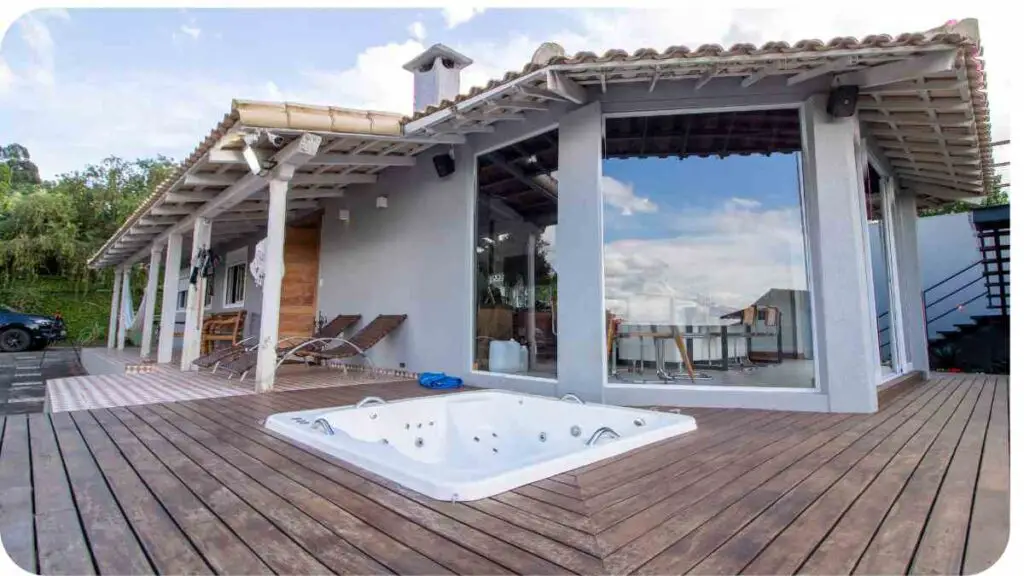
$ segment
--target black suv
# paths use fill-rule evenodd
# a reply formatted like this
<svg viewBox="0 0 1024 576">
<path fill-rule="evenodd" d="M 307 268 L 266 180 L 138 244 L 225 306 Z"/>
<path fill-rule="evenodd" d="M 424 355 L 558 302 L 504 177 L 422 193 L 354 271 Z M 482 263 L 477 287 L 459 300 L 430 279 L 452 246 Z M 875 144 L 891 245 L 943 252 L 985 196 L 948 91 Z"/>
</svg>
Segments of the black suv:
<svg viewBox="0 0 1024 576">
<path fill-rule="evenodd" d="M 0 352 L 21 352 L 27 350 L 44 348 L 52 342 L 65 339 L 67 335 L 65 324 L 59 314 L 52 317 L 47 316 L 22 313 L 0 305 Z"/>
</svg>

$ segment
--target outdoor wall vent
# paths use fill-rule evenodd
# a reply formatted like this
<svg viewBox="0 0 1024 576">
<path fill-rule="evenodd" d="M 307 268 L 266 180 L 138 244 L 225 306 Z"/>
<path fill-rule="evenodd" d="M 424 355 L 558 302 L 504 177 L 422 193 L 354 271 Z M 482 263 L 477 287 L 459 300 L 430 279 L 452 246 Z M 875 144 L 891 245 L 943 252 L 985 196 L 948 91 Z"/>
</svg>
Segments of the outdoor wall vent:
<svg viewBox="0 0 1024 576">
<path fill-rule="evenodd" d="M 435 44 L 402 67 L 406 70 L 414 74 L 414 111 L 419 112 L 430 106 L 436 106 L 444 100 L 452 100 L 459 95 L 461 70 L 474 62 L 467 57 L 442 44 Z"/>
</svg>

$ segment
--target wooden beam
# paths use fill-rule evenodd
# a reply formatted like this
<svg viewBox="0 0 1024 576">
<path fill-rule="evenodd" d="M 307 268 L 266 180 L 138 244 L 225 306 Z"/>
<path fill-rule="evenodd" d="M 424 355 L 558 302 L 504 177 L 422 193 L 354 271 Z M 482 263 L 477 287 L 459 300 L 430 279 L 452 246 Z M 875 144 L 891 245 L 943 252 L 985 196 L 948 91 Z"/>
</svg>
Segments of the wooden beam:
<svg viewBox="0 0 1024 576">
<path fill-rule="evenodd" d="M 245 164 L 246 162 L 241 151 L 217 149 L 213 149 L 208 152 L 207 161 L 214 164 Z"/>
<path fill-rule="evenodd" d="M 185 175 L 183 183 L 186 186 L 204 186 L 227 187 L 233 185 L 242 176 L 235 174 L 204 174 L 194 173 Z"/>
<path fill-rule="evenodd" d="M 776 62 L 765 66 L 744 78 L 740 84 L 742 88 L 747 88 L 755 84 L 770 75 L 778 72 L 781 67 L 781 63 Z"/>
<path fill-rule="evenodd" d="M 943 178 L 913 174 L 908 172 L 903 171 L 898 174 L 898 179 L 939 185 L 964 190 L 968 192 L 983 193 L 983 186 L 980 184 L 959 179 Z"/>
<path fill-rule="evenodd" d="M 312 165 L 351 166 L 396 167 L 406 167 L 415 166 L 416 158 L 411 156 L 392 155 L 352 154 L 332 153 L 315 155 L 307 164 Z"/>
<path fill-rule="evenodd" d="M 567 99 L 560 95 L 544 89 L 525 86 L 519 86 L 515 89 L 520 93 L 526 96 L 537 98 L 544 100 L 561 101 L 567 101 Z"/>
<path fill-rule="evenodd" d="M 925 194 L 946 200 L 956 200 L 972 198 L 977 198 L 977 194 L 934 184 L 919 183 L 915 183 L 907 187 L 915 192 Z"/>
<path fill-rule="evenodd" d="M 149 214 L 161 216 L 164 215 L 186 215 L 191 214 L 196 211 L 195 207 L 171 205 L 162 205 L 160 206 L 156 206 L 150 209 Z"/>
<path fill-rule="evenodd" d="M 506 161 L 502 157 L 496 153 L 486 154 L 486 158 L 503 169 L 519 181 L 535 191 L 550 199 L 557 201 L 557 195 L 527 176 L 517 168 Z"/>
<path fill-rule="evenodd" d="M 905 81 L 884 85 L 869 87 L 860 91 L 860 93 L 869 95 L 910 94 L 925 91 L 957 91 L 960 87 L 961 82 L 958 80 L 930 80 L 926 79 L 923 81 Z"/>
<path fill-rule="evenodd" d="M 792 86 L 842 69 L 852 67 L 855 63 L 855 58 L 852 56 L 845 56 L 828 61 L 824 64 L 799 73 L 789 77 L 787 80 L 787 86 Z"/>
<path fill-rule="evenodd" d="M 889 124 L 891 122 L 901 124 L 952 127 L 970 127 L 974 122 L 969 118 L 964 118 L 957 120 L 946 118 L 941 118 L 934 120 L 928 117 L 926 110 L 923 110 L 918 114 L 907 112 L 892 112 L 888 116 L 874 112 L 864 112 L 857 114 L 861 121 L 868 122 Z"/>
<path fill-rule="evenodd" d="M 539 103 L 517 101 L 512 100 L 508 101 L 499 101 L 492 104 L 496 108 L 501 108 L 526 111 L 546 111 L 550 108 Z"/>
<path fill-rule="evenodd" d="M 524 115 L 516 113 L 509 113 L 491 112 L 483 110 L 481 111 L 475 111 L 465 114 L 460 114 L 456 116 L 457 120 L 466 122 L 477 121 L 486 121 L 490 122 L 497 121 L 525 121 L 526 117 Z"/>
<path fill-rule="evenodd" d="M 310 199 L 333 198 L 340 198 L 345 196 L 344 190 L 338 189 L 312 189 L 308 190 L 304 189 L 297 189 L 293 190 L 289 190 L 288 197 L 293 200 L 298 199 Z"/>
<path fill-rule="evenodd" d="M 211 200 L 216 196 L 216 192 L 210 192 L 204 191 L 202 192 L 170 192 L 164 195 L 163 200 L 164 204 L 171 203 L 201 203 Z"/>
<path fill-rule="evenodd" d="M 898 61 L 841 74 L 837 76 L 836 83 L 840 85 L 856 85 L 864 88 L 896 83 L 936 74 L 953 71 L 957 53 L 957 49 L 951 49 L 946 51 L 931 53 L 909 59 Z"/>
<path fill-rule="evenodd" d="M 717 66 L 713 66 L 701 75 L 698 79 L 694 87 L 694 90 L 699 90 L 702 88 L 718 75 L 719 70 Z"/>
<path fill-rule="evenodd" d="M 862 110 L 882 110 L 890 112 L 926 112 L 933 110 L 939 113 L 962 112 L 970 109 L 970 103 L 961 101 L 958 99 L 945 99 L 933 100 L 930 102 L 920 101 L 919 103 L 903 102 L 895 102 L 877 101 L 870 97 L 858 100 L 858 108 Z"/>
<path fill-rule="evenodd" d="M 359 166 L 392 167 L 400 166 L 406 167 L 415 165 L 415 158 L 410 156 L 388 155 L 358 154 L 327 153 L 316 156 L 306 164 L 313 165 Z M 246 164 L 241 152 L 225 151 L 211 151 L 210 162 L 215 163 L 223 163 Z M 203 185 L 198 183 L 205 175 L 192 178 L 194 185 Z M 190 183 L 187 176 L 186 184 Z"/>
<path fill-rule="evenodd" d="M 546 70 L 546 84 L 547 90 L 562 97 L 567 100 L 576 104 L 584 104 L 587 100 L 586 89 L 560 72 L 556 72 L 551 70 Z"/>
<path fill-rule="evenodd" d="M 354 184 L 373 184 L 377 182 L 377 176 L 370 174 L 356 174 L 301 174 L 294 176 L 291 182 L 291 186 L 311 186 L 315 185 L 340 186 Z"/>
<path fill-rule="evenodd" d="M 960 134 L 938 133 L 931 129 L 927 129 L 906 127 L 898 130 L 884 129 L 871 129 L 871 134 L 876 137 L 889 137 L 896 138 L 900 137 L 909 138 L 916 138 L 933 140 L 954 141 L 962 141 L 973 142 L 977 140 L 977 136 L 972 134 Z"/>
<path fill-rule="evenodd" d="M 903 169 L 906 173 L 941 178 L 953 178 L 964 179 L 974 177 L 980 179 L 982 175 L 981 171 L 977 170 L 973 170 L 955 169 L 951 170 L 947 167 L 935 164 L 927 164 L 893 160 L 891 163 L 894 167 Z"/>
</svg>

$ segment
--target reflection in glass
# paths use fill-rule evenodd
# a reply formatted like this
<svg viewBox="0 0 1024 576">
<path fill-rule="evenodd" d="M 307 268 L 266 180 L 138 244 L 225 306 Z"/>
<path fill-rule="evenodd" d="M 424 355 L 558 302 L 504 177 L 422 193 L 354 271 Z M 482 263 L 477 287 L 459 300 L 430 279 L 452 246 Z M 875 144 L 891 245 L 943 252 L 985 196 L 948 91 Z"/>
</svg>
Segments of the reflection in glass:
<svg viewBox="0 0 1024 576">
<path fill-rule="evenodd" d="M 557 187 L 558 133 L 554 130 L 479 156 L 477 160 L 477 186 L 475 250 L 475 301 L 474 370 L 519 374 L 550 378 L 556 376 L 557 352 L 557 279 L 555 255 L 557 220 Z"/>
<path fill-rule="evenodd" d="M 606 119 L 605 158 L 603 168 L 605 290 L 610 374 L 608 382 L 791 387 L 813 387 L 814 375 L 811 315 L 801 196 L 799 115 L 793 109 Z"/>
<path fill-rule="evenodd" d="M 879 360 L 884 373 L 893 372 L 894 336 L 893 313 L 891 309 L 892 280 L 889 259 L 890 248 L 886 231 L 886 223 L 884 215 L 882 186 L 884 182 L 876 170 L 869 164 L 866 171 L 864 188 L 869 237 L 869 244 L 874 293 L 875 311 L 878 332 Z"/>
</svg>

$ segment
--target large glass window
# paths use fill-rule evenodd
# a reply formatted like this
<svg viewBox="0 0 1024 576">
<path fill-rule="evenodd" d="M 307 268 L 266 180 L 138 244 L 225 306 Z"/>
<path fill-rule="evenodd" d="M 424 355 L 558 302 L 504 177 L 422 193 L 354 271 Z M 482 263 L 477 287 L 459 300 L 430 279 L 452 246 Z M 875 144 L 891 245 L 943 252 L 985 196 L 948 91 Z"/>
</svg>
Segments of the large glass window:
<svg viewBox="0 0 1024 576">
<path fill-rule="evenodd" d="M 797 110 L 751 111 L 606 118 L 603 172 L 605 290 L 610 383 L 794 387 L 814 387 L 814 362 L 811 305 L 802 204 L 800 119 Z"/>
<path fill-rule="evenodd" d="M 866 211 L 868 227 L 869 250 L 873 284 L 873 294 L 878 334 L 878 359 L 884 376 L 899 372 L 902 349 L 900 314 L 898 308 L 894 307 L 896 292 L 894 269 L 895 259 L 892 245 L 891 212 L 892 193 L 890 180 L 881 176 L 869 163 L 865 168 L 864 186 Z"/>
<path fill-rule="evenodd" d="M 558 212 L 556 171 L 558 159 L 557 129 L 477 156 L 476 227 L 472 249 L 475 253 L 475 322 L 473 368 L 477 370 L 555 378 L 557 359 L 557 268 L 555 255 Z"/>
</svg>

